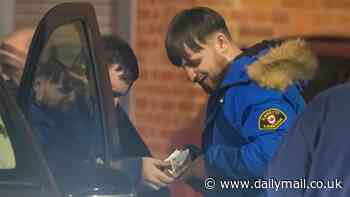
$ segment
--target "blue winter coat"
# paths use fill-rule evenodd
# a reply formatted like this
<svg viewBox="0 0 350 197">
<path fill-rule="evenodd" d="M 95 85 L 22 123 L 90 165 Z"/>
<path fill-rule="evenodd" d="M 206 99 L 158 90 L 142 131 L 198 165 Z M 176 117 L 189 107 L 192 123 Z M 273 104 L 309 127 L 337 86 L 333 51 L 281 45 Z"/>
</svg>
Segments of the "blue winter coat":
<svg viewBox="0 0 350 197">
<path fill-rule="evenodd" d="M 249 180 L 253 181 L 263 177 L 268 164 L 275 152 L 283 137 L 292 126 L 298 113 L 302 111 L 305 105 L 304 101 L 300 93 L 298 82 L 291 84 L 273 84 L 274 81 L 269 84 L 259 81 L 261 76 L 254 76 L 254 69 L 258 69 L 262 66 L 269 66 L 263 64 L 264 59 L 269 58 L 270 53 L 276 52 L 276 48 L 283 47 L 283 44 L 273 49 L 267 44 L 263 43 L 264 48 L 260 46 L 252 53 L 244 53 L 236 58 L 230 65 L 223 80 L 220 85 L 209 98 L 205 126 L 205 130 L 203 136 L 203 145 L 206 162 L 206 166 L 211 175 L 217 178 L 219 181 L 224 179 L 235 180 Z M 235 196 L 256 196 L 255 192 L 260 193 L 260 191 L 241 188 L 233 190 L 233 189 L 220 190 L 207 193 L 218 197 L 218 192 L 222 194 L 227 193 L 230 197 L 234 191 Z M 217 187 L 221 186 L 217 181 Z M 271 76 L 275 74 L 270 71 Z"/>
</svg>

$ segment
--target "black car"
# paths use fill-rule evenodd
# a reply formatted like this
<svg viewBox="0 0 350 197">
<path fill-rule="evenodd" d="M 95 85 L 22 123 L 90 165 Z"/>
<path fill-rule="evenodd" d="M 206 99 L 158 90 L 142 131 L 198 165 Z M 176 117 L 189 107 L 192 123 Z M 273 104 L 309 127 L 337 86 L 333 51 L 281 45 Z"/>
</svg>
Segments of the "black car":
<svg viewBox="0 0 350 197">
<path fill-rule="evenodd" d="M 24 72 L 16 100 L 9 94 L 4 80 L 0 78 L 0 196 L 5 197 L 66 197 L 111 197 L 136 196 L 134 187 L 126 176 L 121 172 L 109 166 L 112 157 L 119 154 L 114 147 L 120 146 L 118 133 L 115 118 L 110 81 L 105 65 L 100 36 L 93 7 L 86 3 L 66 3 L 57 6 L 50 10 L 43 18 L 36 29 L 27 58 Z"/>
</svg>

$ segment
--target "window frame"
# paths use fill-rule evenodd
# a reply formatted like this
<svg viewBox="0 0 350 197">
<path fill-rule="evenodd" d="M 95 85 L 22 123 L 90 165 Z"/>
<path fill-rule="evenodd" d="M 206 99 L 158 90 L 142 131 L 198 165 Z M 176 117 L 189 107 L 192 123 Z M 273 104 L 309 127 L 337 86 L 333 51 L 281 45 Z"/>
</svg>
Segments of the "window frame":
<svg viewBox="0 0 350 197">
<path fill-rule="evenodd" d="M 17 98 L 19 104 L 28 119 L 30 119 L 30 97 L 35 74 L 40 57 L 40 55 L 49 39 L 51 34 L 58 28 L 64 25 L 77 21 L 81 22 L 87 41 L 87 45 L 89 49 L 89 55 L 93 65 L 92 68 L 88 68 L 88 74 L 89 86 L 94 88 L 96 93 L 97 102 L 101 120 L 100 120 L 102 129 L 104 133 L 104 152 L 105 164 L 108 165 L 112 161 L 110 147 L 112 143 L 116 147 L 120 147 L 119 138 L 119 132 L 114 130 L 117 128 L 116 118 L 114 112 L 114 106 L 112 97 L 111 86 L 107 68 L 106 69 L 105 62 L 104 51 L 101 38 L 96 19 L 96 16 L 93 7 L 87 3 L 63 3 L 50 10 L 41 20 L 34 34 L 27 58 Z M 120 150 L 120 148 L 113 148 L 113 150 Z"/>
</svg>

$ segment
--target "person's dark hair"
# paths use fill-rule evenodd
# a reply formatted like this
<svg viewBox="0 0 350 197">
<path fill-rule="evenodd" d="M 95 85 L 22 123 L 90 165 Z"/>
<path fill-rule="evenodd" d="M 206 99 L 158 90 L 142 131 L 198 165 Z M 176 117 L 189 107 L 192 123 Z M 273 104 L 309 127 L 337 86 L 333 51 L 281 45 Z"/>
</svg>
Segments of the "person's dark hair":
<svg viewBox="0 0 350 197">
<path fill-rule="evenodd" d="M 112 64 L 118 64 L 120 65 L 120 69 L 123 71 L 122 78 L 127 81 L 131 82 L 135 81 L 138 77 L 139 75 L 138 62 L 136 57 L 133 51 L 130 47 L 128 43 L 119 37 L 117 36 L 103 36 L 104 47 L 107 54 L 107 62 L 109 66 Z"/>
<path fill-rule="evenodd" d="M 228 39 L 232 39 L 227 27 L 224 19 L 220 14 L 213 10 L 209 8 L 205 7 L 195 7 L 190 9 L 184 10 L 177 14 L 172 20 L 169 26 L 165 42 L 165 47 L 169 58 L 172 63 L 177 66 L 182 66 L 182 58 L 185 57 L 184 44 L 186 44 L 189 48 L 195 52 L 201 51 L 202 47 L 198 43 L 198 41 L 205 44 L 207 36 L 215 32 L 220 32 L 224 34 Z"/>
</svg>

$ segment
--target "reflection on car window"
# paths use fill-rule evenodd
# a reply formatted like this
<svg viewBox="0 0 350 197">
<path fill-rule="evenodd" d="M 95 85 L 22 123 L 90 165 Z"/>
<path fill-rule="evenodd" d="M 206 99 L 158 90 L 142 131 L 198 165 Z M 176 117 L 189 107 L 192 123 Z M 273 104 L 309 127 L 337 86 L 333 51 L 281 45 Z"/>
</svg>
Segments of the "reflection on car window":
<svg viewBox="0 0 350 197">
<path fill-rule="evenodd" d="M 83 28 L 80 22 L 75 22 L 60 27 L 51 34 L 41 54 L 34 77 L 31 108 L 32 125 L 37 132 L 44 152 L 48 158 L 49 163 L 59 166 L 66 164 L 70 165 L 74 162 L 91 161 L 95 161 L 102 158 L 103 154 L 103 134 L 101 128 L 99 114 L 97 107 L 95 91 L 89 80 L 88 71 L 92 64 L 90 57 L 86 38 L 83 33 Z"/>
<path fill-rule="evenodd" d="M 7 130 L 5 125 L 4 122 L 0 116 L 0 169 L 14 169 L 16 165 L 14 153 L 10 139 L 7 133 Z"/>
</svg>

